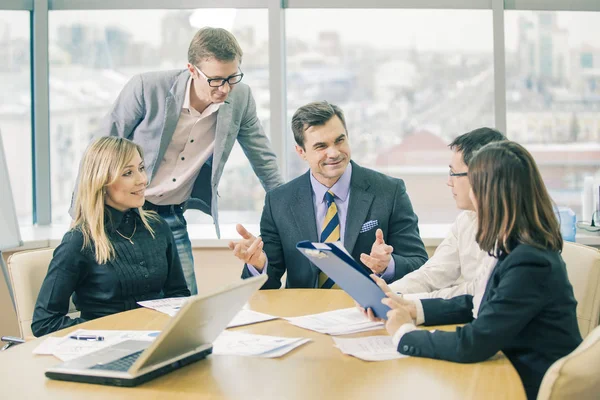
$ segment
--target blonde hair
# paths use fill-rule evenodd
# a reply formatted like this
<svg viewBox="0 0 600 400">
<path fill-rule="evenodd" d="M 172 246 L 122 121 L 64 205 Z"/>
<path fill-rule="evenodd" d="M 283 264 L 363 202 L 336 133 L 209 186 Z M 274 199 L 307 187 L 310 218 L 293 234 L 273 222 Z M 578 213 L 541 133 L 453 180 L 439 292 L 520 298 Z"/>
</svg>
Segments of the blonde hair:
<svg viewBox="0 0 600 400">
<path fill-rule="evenodd" d="M 81 230 L 84 240 L 82 250 L 89 248 L 94 250 L 96 262 L 101 265 L 114 258 L 114 248 L 106 233 L 105 226 L 105 205 L 104 196 L 106 187 L 114 183 L 121 174 L 123 169 L 134 156 L 137 151 L 143 159 L 143 152 L 140 146 L 126 139 L 118 137 L 102 137 L 92 142 L 84 153 L 81 164 L 75 202 L 75 217 L 71 228 Z M 139 207 L 139 214 L 144 226 L 154 238 L 154 232 L 149 223 L 149 219 L 157 219 L 156 214 L 150 211 L 146 211 Z"/>
</svg>

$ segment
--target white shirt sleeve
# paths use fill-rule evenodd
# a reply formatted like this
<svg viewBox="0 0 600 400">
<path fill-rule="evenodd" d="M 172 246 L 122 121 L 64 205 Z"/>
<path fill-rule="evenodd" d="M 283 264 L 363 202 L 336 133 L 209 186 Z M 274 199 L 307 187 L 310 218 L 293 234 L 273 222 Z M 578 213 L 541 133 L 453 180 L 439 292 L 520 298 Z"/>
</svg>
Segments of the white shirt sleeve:
<svg viewBox="0 0 600 400">
<path fill-rule="evenodd" d="M 461 264 L 459 254 L 459 243 L 458 238 L 461 218 L 464 218 L 464 214 L 460 214 L 455 221 L 446 237 L 437 248 L 433 256 L 419 269 L 408 274 L 401 279 L 389 285 L 391 289 L 402 294 L 419 293 L 427 293 L 445 288 L 454 284 L 461 275 Z"/>
<path fill-rule="evenodd" d="M 407 300 L 411 300 L 433 298 L 440 298 L 447 299 L 458 296 L 467 294 L 474 295 L 475 289 L 477 285 L 477 280 L 471 280 L 473 281 L 463 282 L 457 285 L 430 292 L 420 293 L 414 293 L 403 295 Z"/>
</svg>

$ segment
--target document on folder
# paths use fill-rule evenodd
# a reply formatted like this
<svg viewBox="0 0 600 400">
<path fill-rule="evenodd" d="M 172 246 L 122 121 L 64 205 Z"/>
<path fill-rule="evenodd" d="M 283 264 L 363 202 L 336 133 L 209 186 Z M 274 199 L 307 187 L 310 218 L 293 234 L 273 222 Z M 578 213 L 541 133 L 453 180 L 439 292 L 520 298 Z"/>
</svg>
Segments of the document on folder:
<svg viewBox="0 0 600 400">
<path fill-rule="evenodd" d="M 330 278 L 364 308 L 371 308 L 376 316 L 383 319 L 387 319 L 387 313 L 391 308 L 381 303 L 381 300 L 386 297 L 385 294 L 370 277 L 370 273 L 362 266 L 354 260 L 340 242 L 326 243 L 316 243 L 308 241 L 303 241 L 296 244 L 297 249 L 323 272 L 327 274 Z"/>
</svg>

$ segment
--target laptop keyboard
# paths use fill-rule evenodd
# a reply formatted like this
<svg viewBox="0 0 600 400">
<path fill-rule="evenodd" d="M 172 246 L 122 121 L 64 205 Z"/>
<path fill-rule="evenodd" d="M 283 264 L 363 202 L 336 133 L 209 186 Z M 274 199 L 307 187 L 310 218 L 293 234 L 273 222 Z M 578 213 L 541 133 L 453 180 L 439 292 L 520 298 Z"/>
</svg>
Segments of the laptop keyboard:
<svg viewBox="0 0 600 400">
<path fill-rule="evenodd" d="M 144 350 L 141 350 L 121 358 L 105 364 L 99 364 L 92 367 L 89 369 L 100 370 L 119 371 L 124 372 L 128 371 L 128 370 L 139 357 Z"/>
</svg>

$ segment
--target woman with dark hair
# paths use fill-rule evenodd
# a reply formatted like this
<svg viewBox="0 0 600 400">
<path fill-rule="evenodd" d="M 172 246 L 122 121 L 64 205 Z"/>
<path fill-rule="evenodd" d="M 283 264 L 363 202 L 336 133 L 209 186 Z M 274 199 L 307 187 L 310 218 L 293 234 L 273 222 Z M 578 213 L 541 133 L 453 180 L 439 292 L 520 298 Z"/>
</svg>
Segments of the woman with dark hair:
<svg viewBox="0 0 600 400">
<path fill-rule="evenodd" d="M 535 399 L 543 376 L 553 362 L 574 350 L 582 340 L 576 318 L 576 301 L 560 254 L 563 243 L 551 200 L 535 162 L 527 150 L 515 142 L 503 141 L 484 146 L 471 160 L 468 175 L 472 187 L 470 195 L 477 212 L 478 228 L 476 239 L 481 249 L 498 259 L 488 279 L 476 320 L 472 314 L 473 303 L 470 295 L 456 297 L 448 300 L 431 299 L 409 302 L 390 292 L 383 302 L 391 307 L 385 326 L 401 354 L 467 363 L 484 361 L 501 351 L 510 359 L 520 376 L 529 399 Z M 413 321 L 424 318 L 423 325 L 467 324 L 453 332 L 417 330 Z"/>
</svg>

